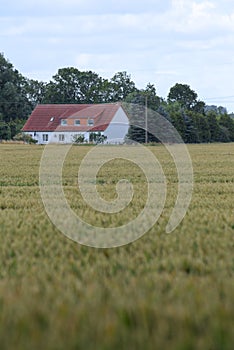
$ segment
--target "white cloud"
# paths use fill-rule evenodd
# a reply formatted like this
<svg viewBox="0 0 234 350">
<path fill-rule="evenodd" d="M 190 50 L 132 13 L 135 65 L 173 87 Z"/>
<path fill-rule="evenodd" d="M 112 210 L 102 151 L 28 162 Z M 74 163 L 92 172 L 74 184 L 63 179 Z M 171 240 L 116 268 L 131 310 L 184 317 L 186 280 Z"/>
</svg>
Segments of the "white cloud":
<svg viewBox="0 0 234 350">
<path fill-rule="evenodd" d="M 13 0 L 8 0 L 5 4 L 1 4 L 1 13 L 7 15 L 11 14 L 18 15 L 27 14 L 31 16 L 36 16 L 40 15 L 47 16 L 55 16 L 68 14 L 81 15 L 120 13 L 138 13 L 149 12 L 156 8 L 158 12 L 164 12 L 170 5 L 170 0 L 145 0 L 144 2 L 140 0 L 100 0 L 101 1 L 93 0 L 23 0 L 16 2 Z"/>
<path fill-rule="evenodd" d="M 171 10 L 167 13 L 168 21 L 165 25 L 165 29 L 168 28 L 182 33 L 191 34 L 197 33 L 206 35 L 206 32 L 213 31 L 217 32 L 217 30 L 230 30 L 234 31 L 234 21 L 232 20 L 234 15 L 234 7 L 230 13 L 223 13 L 219 11 L 215 2 L 207 1 L 199 1 L 201 2 L 194 1 L 176 0 L 172 0 L 172 6 Z M 164 20 L 166 19 L 164 16 Z"/>
<path fill-rule="evenodd" d="M 94 55 L 86 54 L 88 53 L 82 53 L 78 55 L 77 56 L 75 60 L 77 66 L 81 68 L 79 69 L 86 70 L 87 70 L 90 65 L 93 65 L 94 61 Z M 96 54 L 95 57 L 97 57 Z"/>
<path fill-rule="evenodd" d="M 80 69 L 93 70 L 105 77 L 111 77 L 116 71 L 127 70 L 140 88 L 145 86 L 149 81 L 155 84 L 159 93 L 165 97 L 170 87 L 177 82 L 185 82 L 192 85 L 199 95 L 200 90 L 203 96 L 212 96 L 212 88 L 217 95 L 232 95 L 231 91 L 234 87 L 230 78 L 233 74 L 234 40 L 234 5 L 233 0 L 170 0 L 163 1 L 155 0 L 133 0 L 129 1 L 123 0 L 49 0 L 34 1 L 24 0 L 17 2 L 10 0 L 1 5 L 0 26 L 1 49 L 9 59 L 23 74 L 29 72 L 33 78 L 43 79 L 48 75 L 50 79 L 59 67 L 76 66 Z"/>
</svg>

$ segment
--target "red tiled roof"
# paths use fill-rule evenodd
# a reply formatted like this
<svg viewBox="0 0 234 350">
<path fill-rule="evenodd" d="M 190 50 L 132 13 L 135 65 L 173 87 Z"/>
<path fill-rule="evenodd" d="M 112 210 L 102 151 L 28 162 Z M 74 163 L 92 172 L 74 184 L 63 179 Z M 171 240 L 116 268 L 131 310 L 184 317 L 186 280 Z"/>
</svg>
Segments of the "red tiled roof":
<svg viewBox="0 0 234 350">
<path fill-rule="evenodd" d="M 52 104 L 38 105 L 33 111 L 23 128 L 22 131 L 68 131 L 103 131 L 107 128 L 114 116 L 120 106 L 120 103 L 111 103 L 107 104 Z M 82 125 L 77 126 L 73 125 L 61 125 L 61 119 L 85 119 L 87 120 L 92 118 L 94 121 L 94 126 Z"/>
</svg>

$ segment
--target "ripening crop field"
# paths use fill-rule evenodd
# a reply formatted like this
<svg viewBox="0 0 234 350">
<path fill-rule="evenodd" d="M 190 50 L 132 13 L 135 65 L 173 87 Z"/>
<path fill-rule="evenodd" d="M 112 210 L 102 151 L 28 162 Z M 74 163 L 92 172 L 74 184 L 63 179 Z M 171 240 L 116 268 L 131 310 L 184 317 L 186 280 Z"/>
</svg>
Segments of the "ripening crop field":
<svg viewBox="0 0 234 350">
<path fill-rule="evenodd" d="M 173 233 L 165 234 L 165 228 L 176 199 L 178 187 L 175 164 L 163 146 L 150 146 L 150 150 L 157 155 L 167 179 L 167 197 L 164 209 L 157 223 L 140 239 L 132 243 L 118 248 L 98 249 L 80 245 L 65 237 L 50 220 L 45 211 L 39 190 L 39 164 L 44 147 L 37 145 L 0 144 L 0 305 L 0 350 L 14 350 L 113 349 L 121 349 L 232 350 L 234 342 L 234 185 L 234 143 L 226 144 L 188 145 L 194 168 L 194 185 L 192 201 L 186 216 Z M 112 201 L 116 196 L 115 185 L 120 178 L 128 178 L 134 189 L 133 202 L 120 214 L 98 213 L 83 202 L 77 186 L 77 173 L 80 162 L 91 146 L 73 146 L 64 163 L 63 176 L 64 193 L 71 208 L 91 224 L 105 227 L 122 225 L 136 216 L 144 206 L 147 186 L 144 175 L 138 167 L 123 159 L 113 160 L 102 167 L 97 176 L 97 188 L 101 196 Z"/>
</svg>

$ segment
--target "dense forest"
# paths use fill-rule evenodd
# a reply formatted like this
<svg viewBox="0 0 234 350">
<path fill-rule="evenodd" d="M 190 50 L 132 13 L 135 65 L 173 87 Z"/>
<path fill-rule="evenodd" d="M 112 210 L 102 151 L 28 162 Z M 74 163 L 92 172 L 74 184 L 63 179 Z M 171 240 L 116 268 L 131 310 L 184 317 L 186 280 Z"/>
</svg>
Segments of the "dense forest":
<svg viewBox="0 0 234 350">
<path fill-rule="evenodd" d="M 138 89 L 127 72 L 118 72 L 110 79 L 105 79 L 94 72 L 90 71 L 81 71 L 74 67 L 62 68 L 56 73 L 48 83 L 40 81 L 29 79 L 25 77 L 0 53 L 0 140 L 5 139 L 12 139 L 21 129 L 31 112 L 37 104 L 55 103 L 104 103 L 121 101 L 145 106 L 146 100 L 148 108 L 160 114 L 172 123 L 186 143 L 225 142 L 234 142 L 234 122 L 233 115 L 229 115 L 225 107 L 207 106 L 203 101 L 199 100 L 196 92 L 191 89 L 189 85 L 177 83 L 170 90 L 166 100 L 157 95 L 155 84 L 148 83 L 145 89 Z M 145 131 L 140 128 L 134 127 L 130 127 L 129 132 L 129 137 L 134 140 L 140 142 L 145 142 Z M 150 133 L 147 138 L 147 142 L 152 142 L 157 141 Z"/>
</svg>

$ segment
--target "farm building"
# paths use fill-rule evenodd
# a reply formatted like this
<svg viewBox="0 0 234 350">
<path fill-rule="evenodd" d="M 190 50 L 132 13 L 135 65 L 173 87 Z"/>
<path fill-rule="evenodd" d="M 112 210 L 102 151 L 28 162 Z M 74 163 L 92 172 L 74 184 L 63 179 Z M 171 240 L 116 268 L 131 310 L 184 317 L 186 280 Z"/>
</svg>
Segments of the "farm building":
<svg viewBox="0 0 234 350">
<path fill-rule="evenodd" d="M 129 120 L 125 111 L 120 103 L 111 103 L 107 104 L 51 104 L 37 105 L 24 126 L 22 130 L 24 133 L 29 135 L 40 144 L 57 143 L 72 143 L 76 139 L 81 137 L 86 142 L 88 142 L 96 135 L 102 136 L 106 143 L 123 143 L 129 127 Z"/>
</svg>

